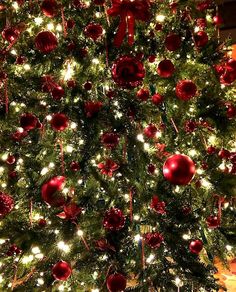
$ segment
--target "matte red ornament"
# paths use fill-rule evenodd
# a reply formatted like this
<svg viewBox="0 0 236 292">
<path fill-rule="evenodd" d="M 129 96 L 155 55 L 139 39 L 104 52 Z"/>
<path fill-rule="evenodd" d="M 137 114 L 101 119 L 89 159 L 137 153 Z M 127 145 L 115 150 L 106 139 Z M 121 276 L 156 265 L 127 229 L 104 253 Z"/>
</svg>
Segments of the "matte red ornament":
<svg viewBox="0 0 236 292">
<path fill-rule="evenodd" d="M 61 98 L 65 95 L 65 91 L 64 90 L 61 86 L 57 84 L 57 85 L 52 88 L 51 93 L 52 96 L 54 100 L 61 100 Z"/>
<path fill-rule="evenodd" d="M 84 32 L 85 36 L 86 36 L 90 38 L 94 41 L 96 41 L 102 36 L 103 32 L 103 27 L 99 24 L 95 23 L 91 23 L 89 24 L 85 27 Z"/>
<path fill-rule="evenodd" d="M 101 137 L 101 141 L 104 146 L 109 149 L 113 149 L 118 145 L 119 141 L 119 137 L 116 133 L 110 132 L 107 132 L 103 133 Z"/>
<path fill-rule="evenodd" d="M 43 31 L 38 33 L 35 39 L 35 45 L 36 49 L 45 54 L 47 54 L 51 52 L 57 48 L 58 43 L 57 38 L 54 33 L 53 33 L 49 31 Z"/>
<path fill-rule="evenodd" d="M 127 281 L 126 277 L 123 275 L 119 273 L 114 273 L 116 274 L 112 274 L 107 277 L 106 282 L 107 288 L 109 292 L 121 292 L 125 290 L 126 289 Z"/>
<path fill-rule="evenodd" d="M 67 116 L 65 114 L 61 113 L 57 113 L 53 115 L 51 120 L 50 123 L 52 127 L 55 131 L 63 131 L 67 128 L 69 124 L 69 120 Z"/>
<path fill-rule="evenodd" d="M 144 240 L 147 245 L 153 249 L 159 248 L 161 245 L 161 244 L 164 240 L 163 235 L 158 232 L 149 232 L 151 233 L 146 233 L 144 236 Z"/>
<path fill-rule="evenodd" d="M 148 100 L 148 99 L 150 95 L 149 89 L 145 88 L 142 88 L 137 91 L 136 96 L 137 96 L 139 100 L 144 101 Z"/>
<path fill-rule="evenodd" d="M 196 33 L 194 37 L 195 38 L 195 42 L 197 47 L 204 47 L 208 42 L 208 37 L 207 33 L 203 31 L 200 31 Z"/>
<path fill-rule="evenodd" d="M 194 176 L 196 170 L 195 165 L 191 158 L 185 155 L 181 154 L 175 154 L 171 156 L 165 161 L 165 162 L 163 166 L 163 173 L 165 178 L 171 183 L 177 185 L 186 185 L 191 182 Z"/>
<path fill-rule="evenodd" d="M 80 166 L 78 162 L 74 161 L 73 160 L 70 164 L 70 169 L 75 172 L 76 172 L 80 170 Z"/>
<path fill-rule="evenodd" d="M 142 62 L 131 56 L 126 56 L 126 55 L 121 57 L 116 60 L 112 67 L 112 75 L 114 82 L 116 82 L 120 87 L 127 88 L 133 88 L 139 86 L 142 82 L 145 76 L 145 70 L 143 65 Z"/>
<path fill-rule="evenodd" d="M 154 138 L 157 133 L 158 130 L 155 125 L 151 124 L 149 124 L 144 130 L 144 135 L 148 138 Z"/>
<path fill-rule="evenodd" d="M 14 199 L 9 195 L 5 193 L 0 192 L 0 219 L 4 217 L 11 212 L 14 207 Z"/>
<path fill-rule="evenodd" d="M 21 132 L 23 131 L 17 131 L 15 132 L 11 135 L 12 140 L 17 141 L 15 142 L 19 142 L 28 135 L 28 132 L 26 131 Z"/>
<path fill-rule="evenodd" d="M 215 15 L 213 18 L 213 23 L 217 26 L 221 26 L 224 22 L 222 17 L 218 14 L 219 15 Z"/>
<path fill-rule="evenodd" d="M 207 217 L 206 221 L 208 228 L 213 229 L 218 228 L 220 225 L 220 221 L 219 217 L 214 215 L 209 215 L 211 216 Z"/>
<path fill-rule="evenodd" d="M 111 231 L 118 231 L 122 229 L 124 227 L 126 219 L 121 210 L 117 208 L 111 208 L 110 210 L 106 211 L 104 216 L 103 223 L 103 227 L 108 230 Z"/>
<path fill-rule="evenodd" d="M 72 19 L 68 19 L 66 22 L 66 27 L 69 29 L 73 29 L 75 26 L 75 21 Z"/>
<path fill-rule="evenodd" d="M 175 91 L 178 98 L 184 101 L 187 101 L 196 96 L 197 92 L 197 87 L 193 81 L 189 80 L 182 80 L 178 82 L 176 86 L 176 90 Z"/>
<path fill-rule="evenodd" d="M 70 277 L 72 272 L 72 268 L 71 268 L 70 264 L 64 261 L 59 261 L 53 266 L 52 270 L 52 274 L 53 276 L 56 280 L 65 281 Z"/>
<path fill-rule="evenodd" d="M 102 107 L 102 102 L 98 101 L 89 101 L 85 103 L 84 108 L 86 115 L 86 117 L 90 118 L 97 114 L 101 109 Z"/>
<path fill-rule="evenodd" d="M 13 27 L 6 27 L 2 32 L 1 34 L 3 38 L 4 39 L 10 43 L 12 43 L 16 41 L 20 34 L 19 30 Z"/>
<path fill-rule="evenodd" d="M 168 35 L 165 40 L 165 46 L 167 50 L 171 51 L 175 51 L 179 49 L 180 49 L 181 45 L 181 37 L 178 35 L 174 33 L 172 33 Z"/>
<path fill-rule="evenodd" d="M 190 133 L 194 132 L 197 128 L 197 123 L 195 121 L 189 120 L 188 122 L 187 120 L 184 124 L 184 128 L 185 132 Z"/>
<path fill-rule="evenodd" d="M 24 113 L 26 114 L 22 114 L 20 118 L 20 125 L 25 131 L 29 131 L 34 129 L 38 127 L 39 126 L 39 122 L 38 118 L 34 115 L 30 113 Z"/>
<path fill-rule="evenodd" d="M 157 93 L 153 95 L 152 98 L 152 103 L 156 105 L 160 105 L 164 100 L 164 97 L 158 93 Z"/>
<path fill-rule="evenodd" d="M 197 239 L 198 240 L 194 240 L 190 242 L 189 247 L 190 252 L 198 255 L 201 251 L 203 247 L 203 243 L 202 241 Z"/>
<path fill-rule="evenodd" d="M 164 26 L 160 23 L 156 23 L 155 28 L 156 31 L 161 31 L 163 27 Z"/>
<path fill-rule="evenodd" d="M 45 0 L 42 2 L 41 9 L 42 11 L 45 16 L 52 18 L 58 14 L 59 8 L 57 1 L 53 0 Z"/>
<path fill-rule="evenodd" d="M 16 171 L 12 170 L 14 171 L 9 171 L 8 174 L 9 179 L 13 180 L 17 178 L 17 174 L 18 175 Z"/>
<path fill-rule="evenodd" d="M 172 62 L 171 61 L 166 59 L 166 60 L 161 61 L 158 66 L 157 71 L 158 75 L 164 78 L 168 78 L 172 76 L 175 70 L 175 68 Z"/>
<path fill-rule="evenodd" d="M 6 158 L 6 163 L 10 165 L 14 164 L 16 161 L 16 159 L 14 155 L 8 155 L 7 160 Z"/>
<path fill-rule="evenodd" d="M 44 183 L 41 189 L 41 194 L 42 198 L 45 202 L 51 206 L 55 207 L 59 207 L 65 204 L 65 200 L 64 196 L 60 193 L 62 190 L 64 186 L 66 178 L 63 176 L 57 176 L 52 178 L 48 181 L 49 182 Z"/>
</svg>

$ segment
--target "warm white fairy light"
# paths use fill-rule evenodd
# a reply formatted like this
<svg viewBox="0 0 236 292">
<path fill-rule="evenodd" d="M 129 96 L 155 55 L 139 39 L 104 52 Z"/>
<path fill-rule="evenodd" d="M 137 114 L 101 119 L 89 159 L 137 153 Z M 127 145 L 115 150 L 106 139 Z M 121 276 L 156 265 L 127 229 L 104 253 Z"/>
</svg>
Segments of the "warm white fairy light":
<svg viewBox="0 0 236 292">
<path fill-rule="evenodd" d="M 165 15 L 159 14 L 156 16 L 156 21 L 159 22 L 164 22 L 165 18 Z"/>
<path fill-rule="evenodd" d="M 37 281 L 38 286 L 39 285 L 43 285 L 44 283 L 44 282 L 43 278 L 38 278 Z"/>
<path fill-rule="evenodd" d="M 92 276 L 94 278 L 92 279 L 97 279 L 98 275 L 98 273 L 99 272 L 95 271 Z"/>
<path fill-rule="evenodd" d="M 148 258 L 146 260 L 147 263 L 151 263 L 155 258 L 155 255 L 151 254 L 150 254 Z"/>
<path fill-rule="evenodd" d="M 43 18 L 41 17 L 36 17 L 34 20 L 35 24 L 37 25 L 41 25 L 43 21 Z"/>
<path fill-rule="evenodd" d="M 52 116 L 51 115 L 47 115 L 46 118 L 47 121 L 51 121 L 52 120 Z"/>
<path fill-rule="evenodd" d="M 73 146 L 69 145 L 67 145 L 65 150 L 66 150 L 67 153 L 72 153 L 74 149 Z"/>
<path fill-rule="evenodd" d="M 135 221 L 138 221 L 140 218 L 141 217 L 137 214 L 135 214 L 133 218 L 134 218 Z"/>
<path fill-rule="evenodd" d="M 67 62 L 67 69 L 62 71 L 62 76 L 65 81 L 72 79 L 72 78 L 74 74 L 73 64 L 71 62 Z"/>
<path fill-rule="evenodd" d="M 12 6 L 16 11 L 17 9 L 18 11 L 19 7 L 18 3 L 14 1 L 12 4 Z"/>
<path fill-rule="evenodd" d="M 60 291 L 64 291 L 65 287 L 62 283 L 61 285 L 58 286 L 58 290 Z"/>
<path fill-rule="evenodd" d="M 29 71 L 31 68 L 29 64 L 24 64 L 23 68 L 27 71 Z"/>
<path fill-rule="evenodd" d="M 1 284 L 4 280 L 2 275 L 0 275 L 0 282 Z"/>
<path fill-rule="evenodd" d="M 93 60 L 92 58 L 92 63 L 96 65 L 98 65 L 100 63 L 99 59 L 95 58 Z"/>
<path fill-rule="evenodd" d="M 57 24 L 56 29 L 57 31 L 61 32 L 62 30 L 62 25 L 61 24 Z"/>
<path fill-rule="evenodd" d="M 175 283 L 177 287 L 179 287 L 183 286 L 183 283 L 179 277 L 176 277 L 175 279 Z"/>
<path fill-rule="evenodd" d="M 48 25 L 47 23 L 47 29 L 49 30 L 53 30 L 54 28 L 54 24 L 53 23 L 49 23 Z"/>
<path fill-rule="evenodd" d="M 7 239 L 0 239 L 0 245 L 4 244 L 6 240 Z"/>
<path fill-rule="evenodd" d="M 96 289 L 92 289 L 91 292 L 99 292 L 99 289 L 95 288 Z"/>
<path fill-rule="evenodd" d="M 185 240 L 188 240 L 192 237 L 188 234 L 183 234 L 182 238 Z"/>
<path fill-rule="evenodd" d="M 201 182 L 202 186 L 206 188 L 206 189 L 210 189 L 212 186 L 212 185 L 207 179 L 203 178 L 202 180 L 201 178 Z"/>
<path fill-rule="evenodd" d="M 188 151 L 189 156 L 193 157 L 198 155 L 198 152 L 194 149 L 192 149 Z"/>
<path fill-rule="evenodd" d="M 80 186 L 83 182 L 83 180 L 81 179 L 80 180 L 79 178 L 78 183 Z"/>
<path fill-rule="evenodd" d="M 197 174 L 202 175 L 204 172 L 204 170 L 200 168 L 199 167 L 196 171 Z"/>
<path fill-rule="evenodd" d="M 30 256 L 24 256 L 22 259 L 22 263 L 25 264 L 29 263 L 29 262 L 33 261 L 34 257 L 33 255 L 28 255 Z"/>
<path fill-rule="evenodd" d="M 44 258 L 44 254 L 40 253 L 39 253 L 35 255 L 35 258 L 39 259 L 43 259 Z"/>
<path fill-rule="evenodd" d="M 50 168 L 54 168 L 55 167 L 55 163 L 51 162 L 50 162 L 48 167 Z"/>
<path fill-rule="evenodd" d="M 229 245 L 226 245 L 226 247 L 227 251 L 231 251 L 233 247 Z"/>
<path fill-rule="evenodd" d="M 211 146 L 213 143 L 213 146 L 216 142 L 217 138 L 215 135 L 212 135 L 208 137 L 208 141 Z"/>
<path fill-rule="evenodd" d="M 62 193 L 67 194 L 69 193 L 69 189 L 67 188 L 63 188 Z"/>
<path fill-rule="evenodd" d="M 137 242 L 139 242 L 141 239 L 142 238 L 140 234 L 138 234 L 134 236 L 134 240 Z"/>
<path fill-rule="evenodd" d="M 72 129 L 76 129 L 77 128 L 77 124 L 75 122 L 71 122 L 70 128 Z"/>
<path fill-rule="evenodd" d="M 40 174 L 43 175 L 47 174 L 49 170 L 48 167 L 44 167 L 41 171 Z"/>
<path fill-rule="evenodd" d="M 144 142 L 144 138 L 143 134 L 138 134 L 137 136 L 137 140 L 141 142 Z"/>
<path fill-rule="evenodd" d="M 150 144 L 148 143 L 144 143 L 144 150 L 147 151 L 150 149 Z"/>
<path fill-rule="evenodd" d="M 83 237 L 83 231 L 79 229 L 77 232 L 77 235 L 81 237 L 82 235 Z"/>
<path fill-rule="evenodd" d="M 66 244 L 62 241 L 59 241 L 57 244 L 58 249 L 59 249 L 65 252 L 66 253 L 68 253 L 70 250 L 70 246 Z"/>
<path fill-rule="evenodd" d="M 39 254 L 40 252 L 40 251 L 39 247 L 36 246 L 31 249 L 31 250 L 33 254 Z"/>
</svg>

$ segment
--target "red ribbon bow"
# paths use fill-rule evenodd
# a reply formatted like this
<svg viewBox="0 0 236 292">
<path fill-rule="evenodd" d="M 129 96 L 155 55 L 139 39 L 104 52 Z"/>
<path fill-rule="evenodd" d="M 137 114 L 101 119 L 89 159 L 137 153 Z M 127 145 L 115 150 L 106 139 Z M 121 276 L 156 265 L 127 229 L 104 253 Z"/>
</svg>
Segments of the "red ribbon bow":
<svg viewBox="0 0 236 292">
<path fill-rule="evenodd" d="M 127 30 L 128 32 L 128 45 L 132 46 L 134 42 L 134 38 L 135 22 L 137 20 L 144 21 L 148 20 L 150 15 L 149 10 L 150 5 L 149 0 L 112 0 L 112 7 L 107 11 L 108 15 L 113 16 L 120 16 L 120 21 L 117 33 L 114 40 L 114 44 L 116 47 L 120 47 L 125 37 Z"/>
</svg>

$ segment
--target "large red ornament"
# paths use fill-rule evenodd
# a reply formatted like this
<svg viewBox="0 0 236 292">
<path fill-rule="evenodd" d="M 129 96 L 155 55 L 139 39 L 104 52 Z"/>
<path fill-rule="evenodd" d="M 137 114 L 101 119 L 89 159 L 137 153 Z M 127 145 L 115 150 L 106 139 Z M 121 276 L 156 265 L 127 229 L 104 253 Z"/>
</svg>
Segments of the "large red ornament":
<svg viewBox="0 0 236 292">
<path fill-rule="evenodd" d="M 54 0 L 44 0 L 41 6 L 41 9 L 45 16 L 52 18 L 58 14 L 58 11 L 59 7 L 56 1 Z"/>
<path fill-rule="evenodd" d="M 101 25 L 96 23 L 91 23 L 87 25 L 84 30 L 84 34 L 88 37 L 92 39 L 94 41 L 95 41 L 100 37 L 101 37 L 103 33 L 103 29 Z"/>
<path fill-rule="evenodd" d="M 203 31 L 200 31 L 196 33 L 194 37 L 195 38 L 195 42 L 197 47 L 204 47 L 208 42 L 208 37 L 207 33 Z"/>
<path fill-rule="evenodd" d="M 224 22 L 222 17 L 218 14 L 214 16 L 213 19 L 213 23 L 217 26 L 221 26 Z"/>
<path fill-rule="evenodd" d="M 144 135 L 148 138 L 154 138 L 157 133 L 158 130 L 154 124 L 149 124 L 144 130 Z"/>
<path fill-rule="evenodd" d="M 164 97 L 158 93 L 157 93 L 153 95 L 152 98 L 152 103 L 156 105 L 160 105 L 164 100 Z"/>
<path fill-rule="evenodd" d="M 219 217 L 214 215 L 209 215 L 211 216 L 207 217 L 206 222 L 207 222 L 207 226 L 211 229 L 218 228 L 220 225 L 220 221 Z"/>
<path fill-rule="evenodd" d="M 158 232 L 149 232 L 151 233 L 146 233 L 144 236 L 145 243 L 150 247 L 154 249 L 159 248 L 161 244 L 164 240 L 163 235 Z"/>
<path fill-rule="evenodd" d="M 143 65 L 142 62 L 131 56 L 126 55 L 121 57 L 116 60 L 112 67 L 112 76 L 114 81 L 120 86 L 124 88 L 132 88 L 136 87 L 141 84 L 145 76 L 145 70 Z"/>
<path fill-rule="evenodd" d="M 118 145 L 119 141 L 119 137 L 116 133 L 110 132 L 105 132 L 101 137 L 101 141 L 104 146 L 109 149 L 113 149 Z"/>
<path fill-rule="evenodd" d="M 69 278 L 72 272 L 72 268 L 71 268 L 70 264 L 64 261 L 59 261 L 53 266 L 52 271 L 53 276 L 56 280 L 65 281 Z"/>
<path fill-rule="evenodd" d="M 21 114 L 20 121 L 20 125 L 25 131 L 29 131 L 34 129 L 38 127 L 39 127 L 39 122 L 38 118 L 34 115 L 30 113 L 26 113 L 22 115 Z"/>
<path fill-rule="evenodd" d="M 35 39 L 35 45 L 36 49 L 43 53 L 47 54 L 51 52 L 57 48 L 58 43 L 57 38 L 52 32 L 48 31 L 43 31 L 38 33 Z"/>
<path fill-rule="evenodd" d="M 0 219 L 4 217 L 11 212 L 14 207 L 14 202 L 13 198 L 9 195 L 5 193 L 0 193 Z"/>
<path fill-rule="evenodd" d="M 173 184 L 178 185 L 186 185 L 191 181 L 194 176 L 196 169 L 195 170 L 195 165 L 191 158 L 185 155 L 181 154 L 175 154 L 166 159 L 163 168 L 163 172 L 164 176 L 167 180 Z"/>
<path fill-rule="evenodd" d="M 203 247 L 203 243 L 202 241 L 197 239 L 198 240 L 195 240 L 191 241 L 189 245 L 189 250 L 192 252 L 190 253 L 198 254 L 200 253 Z"/>
<path fill-rule="evenodd" d="M 128 43 L 131 47 L 134 43 L 135 21 L 148 21 L 150 14 L 149 10 L 150 6 L 150 2 L 147 0 L 112 0 L 112 7 L 107 10 L 108 15 L 113 16 L 120 16 L 120 21 L 119 26 L 114 40 L 114 44 L 116 47 L 120 47 L 126 35 L 127 30 L 128 32 Z"/>
<path fill-rule="evenodd" d="M 126 219 L 121 210 L 117 208 L 111 208 L 111 209 L 105 212 L 105 215 L 103 221 L 103 227 L 108 230 L 113 231 L 118 231 L 124 227 Z"/>
<path fill-rule="evenodd" d="M 50 92 L 54 100 L 59 100 L 65 95 L 65 91 L 64 90 L 60 85 L 56 84 L 55 83 L 55 87 L 54 85 Z"/>
<path fill-rule="evenodd" d="M 13 27 L 8 27 L 4 29 L 1 34 L 2 34 L 3 39 L 4 39 L 10 43 L 12 43 L 16 41 L 20 34 L 19 30 Z"/>
<path fill-rule="evenodd" d="M 178 82 L 176 86 L 176 94 L 178 98 L 184 101 L 187 101 L 194 97 L 197 93 L 197 87 L 193 81 L 189 80 L 182 80 Z"/>
<path fill-rule="evenodd" d="M 41 190 L 41 194 L 42 198 L 45 202 L 51 206 L 55 207 L 59 207 L 65 204 L 65 200 L 64 196 L 60 193 L 62 190 L 64 186 L 66 178 L 63 176 L 57 176 L 52 178 L 48 181 L 49 182 L 44 183 Z"/>
<path fill-rule="evenodd" d="M 178 50 L 181 46 L 181 37 L 178 35 L 174 33 L 172 33 L 168 35 L 165 40 L 165 45 L 166 49 L 170 51 L 174 51 Z"/>
<path fill-rule="evenodd" d="M 108 288 L 109 292 L 120 292 L 125 290 L 127 284 L 127 280 L 125 276 L 119 273 L 115 273 L 108 276 L 106 280 L 107 290 Z"/>
<path fill-rule="evenodd" d="M 136 95 L 138 98 L 139 99 L 142 101 L 144 101 L 148 100 L 148 99 L 150 95 L 149 89 L 145 88 L 142 88 L 138 90 L 136 94 Z"/>
<path fill-rule="evenodd" d="M 175 70 L 175 68 L 172 62 L 171 61 L 166 59 L 166 60 L 161 61 L 158 66 L 157 71 L 158 75 L 164 78 L 168 78 L 172 76 Z"/>
<path fill-rule="evenodd" d="M 57 113 L 55 114 L 54 114 L 50 122 L 52 127 L 55 131 L 63 131 L 68 127 L 69 121 L 68 117 L 65 114 L 61 113 Z"/>
</svg>

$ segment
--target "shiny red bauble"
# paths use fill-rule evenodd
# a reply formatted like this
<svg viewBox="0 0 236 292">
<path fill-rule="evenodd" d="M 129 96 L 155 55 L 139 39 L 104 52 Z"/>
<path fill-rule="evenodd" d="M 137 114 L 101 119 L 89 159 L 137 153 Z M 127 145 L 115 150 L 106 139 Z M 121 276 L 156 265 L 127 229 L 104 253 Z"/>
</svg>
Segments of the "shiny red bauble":
<svg viewBox="0 0 236 292">
<path fill-rule="evenodd" d="M 2 34 L 3 39 L 4 39 L 10 43 L 11 43 L 17 40 L 17 37 L 18 39 L 20 33 L 19 30 L 13 27 L 8 27 L 4 29 L 1 34 Z"/>
<path fill-rule="evenodd" d="M 162 243 L 164 240 L 163 235 L 158 232 L 149 232 L 151 233 L 146 233 L 144 236 L 145 243 L 150 247 L 154 249 L 159 248 Z"/>
<path fill-rule="evenodd" d="M 53 115 L 51 120 L 50 123 L 52 128 L 56 131 L 63 131 L 67 128 L 69 124 L 69 120 L 67 116 L 65 114 L 61 113 L 57 113 Z"/>
<path fill-rule="evenodd" d="M 189 247 L 190 252 L 195 254 L 199 254 L 201 251 L 203 247 L 203 243 L 202 241 L 197 239 L 198 240 L 194 240 L 190 242 Z"/>
<path fill-rule="evenodd" d="M 212 146 L 208 146 L 206 150 L 209 155 L 210 153 L 210 155 L 215 153 L 216 151 L 216 147 Z"/>
<path fill-rule="evenodd" d="M 161 95 L 157 93 L 153 95 L 152 98 L 152 103 L 156 105 L 157 105 L 161 104 L 164 100 L 164 97 Z"/>
<path fill-rule="evenodd" d="M 14 155 L 8 155 L 7 160 L 6 158 L 6 163 L 9 165 L 11 165 L 15 163 L 16 161 L 16 159 Z"/>
<path fill-rule="evenodd" d="M 144 135 L 148 138 L 154 138 L 157 133 L 158 130 L 154 124 L 150 124 L 146 127 L 145 127 L 144 131 Z"/>
<path fill-rule="evenodd" d="M 223 23 L 223 18 L 219 15 L 215 15 L 213 18 L 213 23 L 217 26 L 221 26 Z"/>
<path fill-rule="evenodd" d="M 56 280 L 65 281 L 70 277 L 72 272 L 72 268 L 71 268 L 70 264 L 64 261 L 59 261 L 53 266 L 52 270 L 52 274 L 53 276 Z"/>
<path fill-rule="evenodd" d="M 136 94 L 136 95 L 138 98 L 139 99 L 142 101 L 145 101 L 149 98 L 150 94 L 149 89 L 145 88 L 142 88 L 138 90 Z"/>
<path fill-rule="evenodd" d="M 20 125 L 25 131 L 29 131 L 34 129 L 38 127 L 39 126 L 39 122 L 38 118 L 34 115 L 30 113 L 24 113 L 26 114 L 22 114 L 20 118 Z"/>
<path fill-rule="evenodd" d="M 57 48 L 58 42 L 57 38 L 54 33 L 53 33 L 49 31 L 43 31 L 38 33 L 35 39 L 35 45 L 36 49 L 45 54 L 47 54 L 51 52 Z"/>
<path fill-rule="evenodd" d="M 194 37 L 195 38 L 195 42 L 197 47 L 204 47 L 208 42 L 208 36 L 206 32 L 204 31 L 200 31 L 196 33 Z"/>
<path fill-rule="evenodd" d="M 211 216 L 207 217 L 206 221 L 208 228 L 212 229 L 217 228 L 220 226 L 220 221 L 219 217 L 214 215 L 209 215 Z"/>
<path fill-rule="evenodd" d="M 62 190 L 64 186 L 66 178 L 63 176 L 57 176 L 52 178 L 48 181 L 49 182 L 44 183 L 41 189 L 41 195 L 43 200 L 49 205 L 55 207 L 59 207 L 65 204 L 65 200 L 64 196 L 60 193 Z"/>
<path fill-rule="evenodd" d="M 231 155 L 230 151 L 227 150 L 223 148 L 219 151 L 218 156 L 222 159 L 228 159 Z"/>
<path fill-rule="evenodd" d="M 45 16 L 52 18 L 58 14 L 59 7 L 57 1 L 53 0 L 45 0 L 42 2 L 41 9 L 42 11 Z"/>
<path fill-rule="evenodd" d="M 89 24 L 85 27 L 84 32 L 85 36 L 89 37 L 90 38 L 94 41 L 95 41 L 101 37 L 103 33 L 103 27 L 99 24 L 95 23 L 91 23 Z"/>
<path fill-rule="evenodd" d="M 109 292 L 121 292 L 125 290 L 127 284 L 127 280 L 125 276 L 119 273 L 114 273 L 116 274 L 112 274 L 107 277 L 106 282 L 107 288 Z"/>
<path fill-rule="evenodd" d="M 90 91 L 91 90 L 93 85 L 92 82 L 88 81 L 86 81 L 83 85 L 84 89 L 88 91 Z"/>
<path fill-rule="evenodd" d="M 178 34 L 172 33 L 168 35 L 165 40 L 165 45 L 166 49 L 170 51 L 174 51 L 178 50 L 181 46 L 181 38 Z"/>
<path fill-rule="evenodd" d="M 74 161 L 73 160 L 70 164 L 70 169 L 75 172 L 76 172 L 80 170 L 80 166 L 78 162 Z"/>
<path fill-rule="evenodd" d="M 65 95 L 65 91 L 64 90 L 61 86 L 57 84 L 56 86 L 52 88 L 51 93 L 52 96 L 54 100 L 59 100 Z"/>
<path fill-rule="evenodd" d="M 147 169 L 148 173 L 153 175 L 155 172 L 156 168 L 154 164 L 149 164 L 147 167 Z"/>
<path fill-rule="evenodd" d="M 11 212 L 14 207 L 14 199 L 9 195 L 5 193 L 0 193 L 0 218 L 3 218 L 4 217 Z"/>
<path fill-rule="evenodd" d="M 236 117 L 236 107 L 235 106 L 231 104 L 232 105 L 227 106 L 227 108 L 226 115 L 228 119 L 232 119 Z"/>
<path fill-rule="evenodd" d="M 178 98 L 184 101 L 188 101 L 189 100 L 195 96 L 196 96 L 197 92 L 197 87 L 193 81 L 189 80 L 182 80 L 178 82 L 176 86 L 176 90 L 175 91 Z"/>
<path fill-rule="evenodd" d="M 165 161 L 165 162 L 163 166 L 163 173 L 165 178 L 171 183 L 177 185 L 186 185 L 191 182 L 194 176 L 196 170 L 195 165 L 191 158 L 185 155 L 181 154 L 175 154 L 171 156 Z"/>
<path fill-rule="evenodd" d="M 157 71 L 158 75 L 164 78 L 168 78 L 172 76 L 175 70 L 175 68 L 172 62 L 171 61 L 166 59 L 166 60 L 161 61 L 158 66 Z"/>
<path fill-rule="evenodd" d="M 124 227 L 126 219 L 121 210 L 117 208 L 111 208 L 110 210 L 106 211 L 104 216 L 103 223 L 103 227 L 108 230 L 111 231 L 118 231 Z"/>
</svg>

